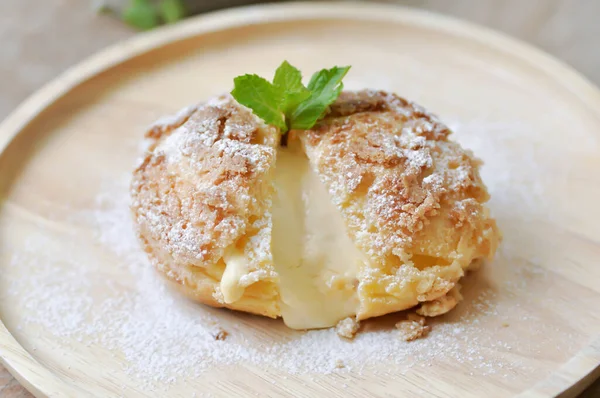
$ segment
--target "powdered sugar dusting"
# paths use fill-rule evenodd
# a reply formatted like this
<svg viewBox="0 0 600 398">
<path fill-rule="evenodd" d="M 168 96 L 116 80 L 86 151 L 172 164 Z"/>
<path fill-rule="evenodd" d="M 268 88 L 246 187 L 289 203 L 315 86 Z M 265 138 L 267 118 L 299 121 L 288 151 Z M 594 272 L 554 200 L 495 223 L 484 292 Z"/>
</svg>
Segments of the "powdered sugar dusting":
<svg viewBox="0 0 600 398">
<path fill-rule="evenodd" d="M 182 124 L 186 119 L 190 117 L 193 112 L 197 109 L 197 106 L 188 106 L 183 108 L 175 114 L 163 117 L 154 122 L 150 129 L 158 128 L 159 129 L 168 128 L 169 126 Z"/>
<path fill-rule="evenodd" d="M 14 281 L 9 295 L 24 302 L 29 315 L 22 321 L 42 325 L 46 331 L 60 337 L 73 337 L 90 345 L 96 345 L 121 353 L 125 357 L 127 373 L 149 383 L 166 383 L 175 381 L 178 377 L 199 374 L 211 368 L 245 362 L 294 374 L 306 372 L 325 373 L 344 371 L 363 371 L 376 368 L 379 363 L 392 363 L 398 366 L 400 371 L 434 360 L 460 361 L 484 372 L 496 372 L 515 367 L 507 362 L 497 367 L 498 361 L 479 360 L 483 353 L 465 332 L 468 328 L 476 328 L 475 324 L 467 319 L 460 326 L 443 324 L 437 325 L 429 338 L 408 344 L 398 339 L 395 329 L 359 333 L 353 342 L 342 341 L 333 329 L 313 331 L 304 333 L 289 331 L 290 339 L 282 343 L 256 344 L 239 331 L 229 330 L 230 336 L 224 341 L 215 340 L 214 336 L 220 326 L 219 312 L 179 300 L 177 293 L 167 288 L 148 263 L 137 242 L 129 215 L 128 181 L 125 175 L 117 185 L 98 195 L 95 209 L 88 213 L 76 215 L 77 219 L 92 223 L 97 231 L 96 242 L 129 267 L 126 278 L 134 284 L 124 292 L 116 286 L 117 281 L 106 281 L 110 287 L 105 296 L 92 298 L 88 291 L 95 286 L 93 271 L 83 266 L 65 274 L 61 265 L 48 262 L 32 276 L 38 289 L 23 296 L 22 286 L 32 280 Z M 14 255 L 13 263 L 22 265 L 27 264 L 27 252 Z M 31 241 L 29 248 L 33 253 L 44 245 L 43 241 Z M 346 364 L 343 371 L 335 366 L 336 359 Z"/>
<path fill-rule="evenodd" d="M 42 235 L 32 236 L 26 249 L 13 255 L 12 266 L 36 271 L 11 274 L 10 289 L 4 293 L 26 314 L 20 320 L 22 329 L 34 325 L 43 333 L 53 336 L 59 345 L 66 337 L 113 352 L 122 370 L 145 386 L 166 385 L 213 370 L 244 363 L 289 374 L 311 373 L 315 374 L 344 373 L 403 373 L 416 369 L 446 364 L 463 368 L 474 375 L 500 374 L 510 383 L 519 373 L 536 371 L 513 355 L 512 352 L 540 348 L 516 346 L 508 328 L 499 332 L 492 327 L 516 318 L 522 325 L 536 325 L 539 334 L 544 329 L 537 318 L 519 307 L 507 308 L 496 304 L 498 295 L 507 293 L 522 295 L 521 300 L 527 300 L 527 284 L 520 284 L 523 267 L 498 285 L 498 289 L 484 288 L 469 295 L 454 319 L 435 321 L 430 335 L 426 338 L 408 343 L 399 339 L 395 328 L 367 324 L 351 343 L 339 338 L 333 329 L 302 332 L 286 330 L 279 321 L 263 320 L 212 309 L 183 300 L 158 277 L 140 248 L 133 230 L 129 207 L 129 175 L 109 176 L 98 194 L 93 208 L 73 215 L 72 222 L 87 226 L 96 232 L 92 243 L 99 254 L 112 259 L 103 263 L 115 267 L 98 279 L 99 265 L 82 261 L 74 246 L 73 253 L 47 252 L 48 262 L 37 263 L 35 253 L 49 248 Z M 511 176 L 489 175 L 486 182 L 497 191 Z M 268 325 L 274 334 L 256 338 L 253 332 L 259 329 L 252 324 Z M 498 266 L 510 266 L 510 255 L 502 252 Z M 214 339 L 222 327 L 230 334 L 224 341 Z M 394 314 L 391 326 L 403 316 Z M 558 351 L 569 346 L 554 346 Z M 534 267 L 536 271 L 544 275 L 540 267 Z"/>
<path fill-rule="evenodd" d="M 508 209 L 512 212 L 516 212 L 522 217 L 539 216 L 542 212 L 545 217 L 553 217 L 552 211 L 544 207 L 548 200 L 543 200 L 545 193 L 545 187 L 553 185 L 548 181 L 549 175 L 543 171 L 542 163 L 537 159 L 545 155 L 540 150 L 540 146 L 535 143 L 523 139 L 533 127 L 519 122 L 507 122 L 491 121 L 484 117 L 467 122 L 457 121 L 449 121 L 448 126 L 455 133 L 452 138 L 474 152 L 477 157 L 484 159 L 484 164 L 481 170 L 481 174 L 491 195 L 492 207 Z M 510 150 L 497 150 L 497 148 L 510 148 Z M 569 166 L 564 164 L 565 169 Z"/>
</svg>

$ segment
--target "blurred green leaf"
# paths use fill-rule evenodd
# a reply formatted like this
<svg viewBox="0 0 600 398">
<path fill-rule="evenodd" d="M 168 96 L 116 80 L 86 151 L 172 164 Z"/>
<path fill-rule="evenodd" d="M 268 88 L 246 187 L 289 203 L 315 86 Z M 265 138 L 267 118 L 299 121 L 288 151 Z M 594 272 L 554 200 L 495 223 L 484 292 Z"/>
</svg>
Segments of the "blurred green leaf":
<svg viewBox="0 0 600 398">
<path fill-rule="evenodd" d="M 96 13 L 101 14 L 110 14 L 114 12 L 114 10 L 107 4 L 102 0 L 98 0 L 93 2 L 92 6 Z"/>
<path fill-rule="evenodd" d="M 123 16 L 123 20 L 130 25 L 141 30 L 148 30 L 160 25 L 159 13 L 155 6 L 154 6 L 150 0 L 131 0 L 129 6 L 124 11 Z"/>
<path fill-rule="evenodd" d="M 159 9 L 160 15 L 165 22 L 165 23 L 170 24 L 178 21 L 184 18 L 187 14 L 185 6 L 182 0 L 164 0 L 159 4 Z"/>
</svg>

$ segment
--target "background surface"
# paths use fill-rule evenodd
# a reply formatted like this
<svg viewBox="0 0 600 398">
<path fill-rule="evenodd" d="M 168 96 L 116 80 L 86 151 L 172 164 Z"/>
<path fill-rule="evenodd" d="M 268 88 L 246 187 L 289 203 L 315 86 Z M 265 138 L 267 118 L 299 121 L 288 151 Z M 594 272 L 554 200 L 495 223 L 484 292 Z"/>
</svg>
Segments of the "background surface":
<svg viewBox="0 0 600 398">
<path fill-rule="evenodd" d="M 91 8 L 91 1 L 77 0 L 0 0 L 0 119 L 4 118 L 25 98 L 67 68 L 108 45 L 132 36 L 136 33 L 113 17 L 96 15 Z M 535 45 L 568 63 L 599 86 L 600 80 L 600 0 L 387 0 L 386 2 L 421 8 L 454 16 L 502 31 Z M 0 365 L 0 398 L 31 398 L 30 394 Z M 600 397 L 600 381 L 599 380 L 580 397 Z M 225 6 L 244 2 L 239 0 L 213 0 L 212 5 Z"/>
</svg>

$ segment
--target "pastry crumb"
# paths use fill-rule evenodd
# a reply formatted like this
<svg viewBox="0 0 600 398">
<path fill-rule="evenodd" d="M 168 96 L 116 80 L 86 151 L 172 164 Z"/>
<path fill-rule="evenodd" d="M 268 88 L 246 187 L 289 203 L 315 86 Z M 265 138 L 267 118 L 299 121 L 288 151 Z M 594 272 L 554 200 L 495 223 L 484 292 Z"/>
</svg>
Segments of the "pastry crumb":
<svg viewBox="0 0 600 398">
<path fill-rule="evenodd" d="M 345 366 L 344 362 L 342 360 L 338 359 L 335 363 L 335 367 L 338 369 L 344 368 Z"/>
<path fill-rule="evenodd" d="M 226 339 L 228 337 L 229 333 L 225 330 L 221 328 L 219 328 L 213 335 L 214 339 L 217 340 L 221 341 Z"/>
<path fill-rule="evenodd" d="M 358 331 L 360 327 L 360 323 L 356 319 L 352 317 L 348 317 L 340 321 L 336 326 L 336 333 L 341 337 L 348 339 L 353 339 Z"/>
<path fill-rule="evenodd" d="M 451 310 L 461 301 L 463 297 L 460 293 L 461 284 L 456 284 L 446 295 L 432 301 L 423 303 L 420 308 L 416 311 L 418 315 L 430 317 L 433 317 L 445 314 Z"/>
<path fill-rule="evenodd" d="M 400 338 L 405 341 L 409 342 L 426 336 L 430 331 L 431 327 L 426 325 L 426 321 L 424 317 L 413 313 L 407 315 L 407 319 L 399 322 L 395 326 L 400 332 Z"/>
<path fill-rule="evenodd" d="M 505 328 L 510 326 L 509 323 L 505 322 L 503 324 L 502 322 L 502 327 L 504 327 Z"/>
</svg>

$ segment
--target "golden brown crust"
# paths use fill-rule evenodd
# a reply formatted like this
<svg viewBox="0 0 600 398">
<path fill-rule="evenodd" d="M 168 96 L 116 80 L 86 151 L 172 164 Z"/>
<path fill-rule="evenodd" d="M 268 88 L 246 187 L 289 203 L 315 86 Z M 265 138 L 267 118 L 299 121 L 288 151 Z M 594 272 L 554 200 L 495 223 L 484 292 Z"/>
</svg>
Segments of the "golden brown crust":
<svg viewBox="0 0 600 398">
<path fill-rule="evenodd" d="M 448 312 L 454 308 L 463 298 L 460 292 L 461 286 L 458 282 L 446 295 L 445 295 L 434 300 L 425 302 L 421 304 L 420 308 L 415 311 L 419 315 L 430 317 L 440 316 Z"/>
<path fill-rule="evenodd" d="M 264 247 L 270 238 L 271 222 L 269 210 L 272 191 L 270 174 L 275 160 L 275 146 L 278 136 L 277 130 L 262 123 L 251 112 L 228 97 L 222 97 L 191 110 L 151 128 L 147 136 L 154 142 L 141 165 L 135 170 L 132 184 L 133 212 L 145 248 L 154 264 L 170 279 L 180 284 L 187 295 L 212 306 L 225 306 L 219 293 L 218 285 L 225 268 L 223 257 L 227 249 L 236 247 L 244 251 L 249 260 L 249 269 L 245 279 L 248 286 L 260 283 L 261 288 L 247 289 L 242 301 L 234 308 L 274 317 L 280 314 L 277 306 L 278 292 L 275 283 L 277 276 L 273 268 L 270 247 Z"/>
<path fill-rule="evenodd" d="M 409 308 L 421 302 L 438 299 L 451 290 L 473 259 L 494 256 L 499 237 L 496 225 L 483 204 L 489 198 L 478 172 L 479 161 L 471 153 L 447 139 L 451 132 L 435 117 L 419 106 L 392 94 L 367 90 L 342 94 L 327 117 L 311 130 L 299 133 L 309 158 L 345 219 L 351 236 L 358 246 L 369 258 L 359 277 L 359 295 L 362 307 L 358 315 L 360 319 Z"/>
<path fill-rule="evenodd" d="M 471 153 L 447 139 L 451 132 L 435 117 L 417 105 L 391 94 L 373 91 L 343 92 L 326 117 L 312 130 L 292 132 L 291 139 L 300 138 L 311 165 L 327 189 L 345 221 L 350 236 L 365 256 L 365 264 L 358 274 L 359 320 L 409 308 L 422 303 L 420 311 L 428 315 L 447 311 L 459 301 L 455 287 L 473 260 L 492 257 L 500 238 L 495 222 L 484 205 L 489 196 L 478 174 L 479 162 Z M 278 279 L 271 253 L 271 198 L 273 191 L 273 176 L 279 132 L 263 123 L 247 109 L 225 95 L 200 106 L 192 107 L 150 129 L 148 136 L 153 142 L 141 165 L 135 170 L 132 185 L 132 208 L 142 242 L 154 265 L 171 280 L 177 283 L 185 294 L 208 305 L 231 308 L 272 317 L 280 316 Z M 241 299 L 226 304 L 219 286 L 226 267 L 224 257 L 234 248 L 248 260 L 248 268 L 238 281 L 245 290 Z"/>
</svg>

